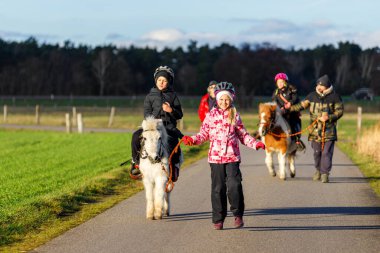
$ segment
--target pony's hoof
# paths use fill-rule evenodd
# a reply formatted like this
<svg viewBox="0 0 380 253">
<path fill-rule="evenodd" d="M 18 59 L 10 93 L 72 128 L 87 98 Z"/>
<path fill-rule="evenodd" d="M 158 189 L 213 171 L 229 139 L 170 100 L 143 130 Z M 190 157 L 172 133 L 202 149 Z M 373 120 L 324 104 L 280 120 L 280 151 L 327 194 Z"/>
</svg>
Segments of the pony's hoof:
<svg viewBox="0 0 380 253">
<path fill-rule="evenodd" d="M 295 171 L 294 173 L 290 173 L 291 178 L 294 178 L 296 175 Z"/>
<path fill-rule="evenodd" d="M 162 215 L 158 216 L 153 217 L 157 220 L 161 220 L 162 219 Z"/>
<path fill-rule="evenodd" d="M 154 220 L 154 217 L 152 216 L 147 216 L 146 218 L 149 220 Z"/>
<path fill-rule="evenodd" d="M 280 177 L 281 180 L 285 181 L 286 179 L 286 177 Z"/>
<path fill-rule="evenodd" d="M 276 177 L 276 172 L 270 172 L 270 174 L 272 177 Z"/>
</svg>

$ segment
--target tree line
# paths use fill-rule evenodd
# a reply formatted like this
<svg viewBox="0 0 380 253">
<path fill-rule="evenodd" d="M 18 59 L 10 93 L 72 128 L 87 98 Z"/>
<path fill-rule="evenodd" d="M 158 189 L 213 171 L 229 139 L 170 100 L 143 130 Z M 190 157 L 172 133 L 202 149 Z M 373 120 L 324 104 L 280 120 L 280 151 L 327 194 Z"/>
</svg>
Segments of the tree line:
<svg viewBox="0 0 380 253">
<path fill-rule="evenodd" d="M 329 74 L 338 93 L 348 95 L 362 87 L 372 88 L 376 94 L 380 94 L 380 51 L 378 47 L 365 49 L 354 43 L 341 42 L 336 45 L 321 45 L 311 49 L 283 49 L 269 43 L 255 44 L 243 44 L 239 47 L 224 43 L 212 48 L 207 45 L 198 46 L 196 41 L 190 41 L 186 48 L 179 47 L 174 49 L 166 48 L 160 51 L 154 48 L 141 48 L 133 46 L 122 48 L 111 45 L 92 47 L 85 45 L 76 46 L 68 40 L 63 45 L 53 44 L 39 44 L 34 37 L 21 42 L 9 42 L 0 39 L 0 96 L 24 95 L 28 96 L 43 95 L 81 96 L 85 95 L 106 96 L 140 95 L 146 94 L 153 85 L 153 72 L 158 65 L 169 65 L 175 70 L 175 90 L 182 95 L 200 95 L 204 93 L 210 80 L 225 81 L 232 82 L 240 94 L 244 94 L 248 102 L 253 96 L 267 96 L 272 94 L 274 87 L 274 75 L 278 72 L 286 72 L 290 78 L 290 82 L 297 86 L 300 94 L 304 95 L 314 89 L 314 82 L 320 75 Z"/>
</svg>

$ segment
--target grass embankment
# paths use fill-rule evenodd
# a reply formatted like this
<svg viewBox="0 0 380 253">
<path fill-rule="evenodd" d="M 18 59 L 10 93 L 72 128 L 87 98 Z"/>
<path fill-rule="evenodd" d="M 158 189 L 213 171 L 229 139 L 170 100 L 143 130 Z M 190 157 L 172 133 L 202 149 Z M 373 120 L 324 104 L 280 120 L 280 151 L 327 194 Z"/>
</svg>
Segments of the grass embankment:
<svg viewBox="0 0 380 253">
<path fill-rule="evenodd" d="M 130 157 L 130 134 L 105 133 L 87 134 L 69 134 L 46 132 L 0 131 L 0 162 L 0 251 L 15 251 L 30 250 L 69 229 L 92 217 L 142 189 L 142 184 L 130 179 L 127 172 L 127 168 L 123 168 L 118 165 Z M 185 158 L 185 165 L 194 161 L 205 155 L 205 146 L 198 147 L 183 147 Z"/>
<path fill-rule="evenodd" d="M 365 177 L 368 178 L 370 185 L 375 192 L 380 198 L 380 161 L 378 158 L 379 151 L 378 150 L 380 142 L 380 124 L 379 122 L 380 114 L 364 114 L 362 121 L 362 134 L 357 137 L 357 120 L 355 114 L 344 115 L 339 122 L 338 131 L 339 140 L 337 144 L 340 149 L 349 156 L 354 163 L 358 166 Z"/>
</svg>

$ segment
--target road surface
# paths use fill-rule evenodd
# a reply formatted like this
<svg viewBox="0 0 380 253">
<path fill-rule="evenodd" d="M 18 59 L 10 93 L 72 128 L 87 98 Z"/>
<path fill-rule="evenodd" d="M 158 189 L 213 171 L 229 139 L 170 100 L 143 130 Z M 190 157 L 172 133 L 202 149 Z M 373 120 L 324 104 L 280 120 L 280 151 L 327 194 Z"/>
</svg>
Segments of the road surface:
<svg viewBox="0 0 380 253">
<path fill-rule="evenodd" d="M 296 158 L 297 174 L 295 179 L 289 178 L 285 181 L 269 176 L 264 163 L 264 152 L 242 147 L 242 169 L 246 209 L 244 218 L 245 227 L 241 229 L 233 229 L 233 218 L 230 213 L 225 222 L 225 229 L 221 231 L 213 230 L 211 221 L 210 178 L 210 169 L 205 158 L 182 171 L 171 195 L 172 205 L 172 215 L 159 221 L 145 220 L 145 199 L 143 191 L 139 193 L 83 224 L 65 233 L 33 251 L 34 252 L 74 253 L 89 252 L 239 252 L 380 252 L 380 199 L 375 196 L 368 183 L 359 170 L 339 149 L 335 149 L 332 172 L 329 183 L 313 182 L 311 178 L 314 172 L 312 150 L 308 144 L 306 153 L 301 154 Z"/>
</svg>

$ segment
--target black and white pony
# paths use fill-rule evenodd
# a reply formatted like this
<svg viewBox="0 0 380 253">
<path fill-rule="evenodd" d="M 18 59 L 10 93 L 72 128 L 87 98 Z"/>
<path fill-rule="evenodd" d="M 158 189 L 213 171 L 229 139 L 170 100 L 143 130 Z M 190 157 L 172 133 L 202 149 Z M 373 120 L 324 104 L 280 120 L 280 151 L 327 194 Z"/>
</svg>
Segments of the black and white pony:
<svg viewBox="0 0 380 253">
<path fill-rule="evenodd" d="M 140 169 L 143 176 L 143 182 L 146 195 L 146 218 L 151 220 L 156 219 L 162 219 L 162 215 L 170 215 L 170 203 L 169 198 L 171 189 L 167 192 L 165 191 L 169 175 L 169 160 L 168 162 L 169 155 L 167 151 L 167 138 L 168 138 L 166 130 L 161 120 L 148 117 L 142 121 L 142 147 L 140 157 Z"/>
</svg>

